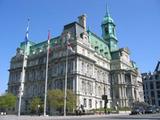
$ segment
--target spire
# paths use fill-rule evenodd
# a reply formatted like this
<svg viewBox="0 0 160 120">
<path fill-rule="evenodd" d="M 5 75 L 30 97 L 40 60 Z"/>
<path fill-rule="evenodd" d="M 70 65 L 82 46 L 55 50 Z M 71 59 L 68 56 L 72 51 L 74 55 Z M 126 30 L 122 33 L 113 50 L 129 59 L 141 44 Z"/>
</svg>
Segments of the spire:
<svg viewBox="0 0 160 120">
<path fill-rule="evenodd" d="M 106 6 L 105 15 L 103 19 L 102 24 L 110 23 L 114 24 L 114 22 L 111 16 L 110 15 L 109 11 L 108 6 L 107 0 L 106 1 Z"/>
<path fill-rule="evenodd" d="M 108 7 L 107 0 L 106 1 L 106 15 L 104 16 L 108 16 L 106 17 L 110 16 Z"/>
</svg>

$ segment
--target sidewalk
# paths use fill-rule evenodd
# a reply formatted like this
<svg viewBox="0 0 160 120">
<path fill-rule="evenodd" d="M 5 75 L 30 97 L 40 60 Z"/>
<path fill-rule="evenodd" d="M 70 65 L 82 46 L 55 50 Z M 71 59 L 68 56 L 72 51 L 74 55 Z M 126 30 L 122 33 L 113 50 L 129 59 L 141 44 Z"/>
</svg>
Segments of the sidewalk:
<svg viewBox="0 0 160 120">
<path fill-rule="evenodd" d="M 106 114 L 101 115 L 103 114 L 99 115 L 88 115 L 74 116 L 33 116 L 23 115 L 19 117 L 15 115 L 12 115 L 0 116 L 0 120 L 62 120 L 62 119 L 66 120 L 73 119 L 73 120 L 81 118 L 99 118 L 107 116 L 116 116 L 121 115 L 119 116 L 124 115 L 129 115 L 124 113 L 122 114 L 108 114 L 104 115 Z"/>
</svg>

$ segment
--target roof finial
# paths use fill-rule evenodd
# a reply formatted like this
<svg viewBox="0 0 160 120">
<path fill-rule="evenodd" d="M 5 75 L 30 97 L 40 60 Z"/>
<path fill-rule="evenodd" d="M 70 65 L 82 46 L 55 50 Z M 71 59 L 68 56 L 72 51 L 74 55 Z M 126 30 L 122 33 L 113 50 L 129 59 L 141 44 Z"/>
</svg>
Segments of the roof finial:
<svg viewBox="0 0 160 120">
<path fill-rule="evenodd" d="M 106 16 L 110 16 L 108 7 L 107 0 L 106 1 Z"/>
</svg>

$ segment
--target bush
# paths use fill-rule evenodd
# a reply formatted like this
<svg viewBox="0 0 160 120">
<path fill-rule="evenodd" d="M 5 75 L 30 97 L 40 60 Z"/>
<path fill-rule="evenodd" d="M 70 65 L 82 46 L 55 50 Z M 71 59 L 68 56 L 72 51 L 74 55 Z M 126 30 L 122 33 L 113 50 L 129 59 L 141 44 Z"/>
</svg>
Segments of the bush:
<svg viewBox="0 0 160 120">
<path fill-rule="evenodd" d="M 129 107 L 119 107 L 119 111 L 130 111 L 132 109 Z"/>
</svg>

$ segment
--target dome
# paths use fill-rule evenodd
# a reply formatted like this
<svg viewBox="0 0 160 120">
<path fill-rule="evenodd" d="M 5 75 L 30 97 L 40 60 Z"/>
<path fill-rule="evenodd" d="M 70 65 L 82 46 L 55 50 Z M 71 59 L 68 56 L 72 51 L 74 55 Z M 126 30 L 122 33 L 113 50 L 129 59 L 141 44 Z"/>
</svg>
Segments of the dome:
<svg viewBox="0 0 160 120">
<path fill-rule="evenodd" d="M 113 23 L 114 25 L 114 23 L 113 19 L 109 16 L 105 16 L 103 19 L 102 24 L 111 23 Z"/>
</svg>

